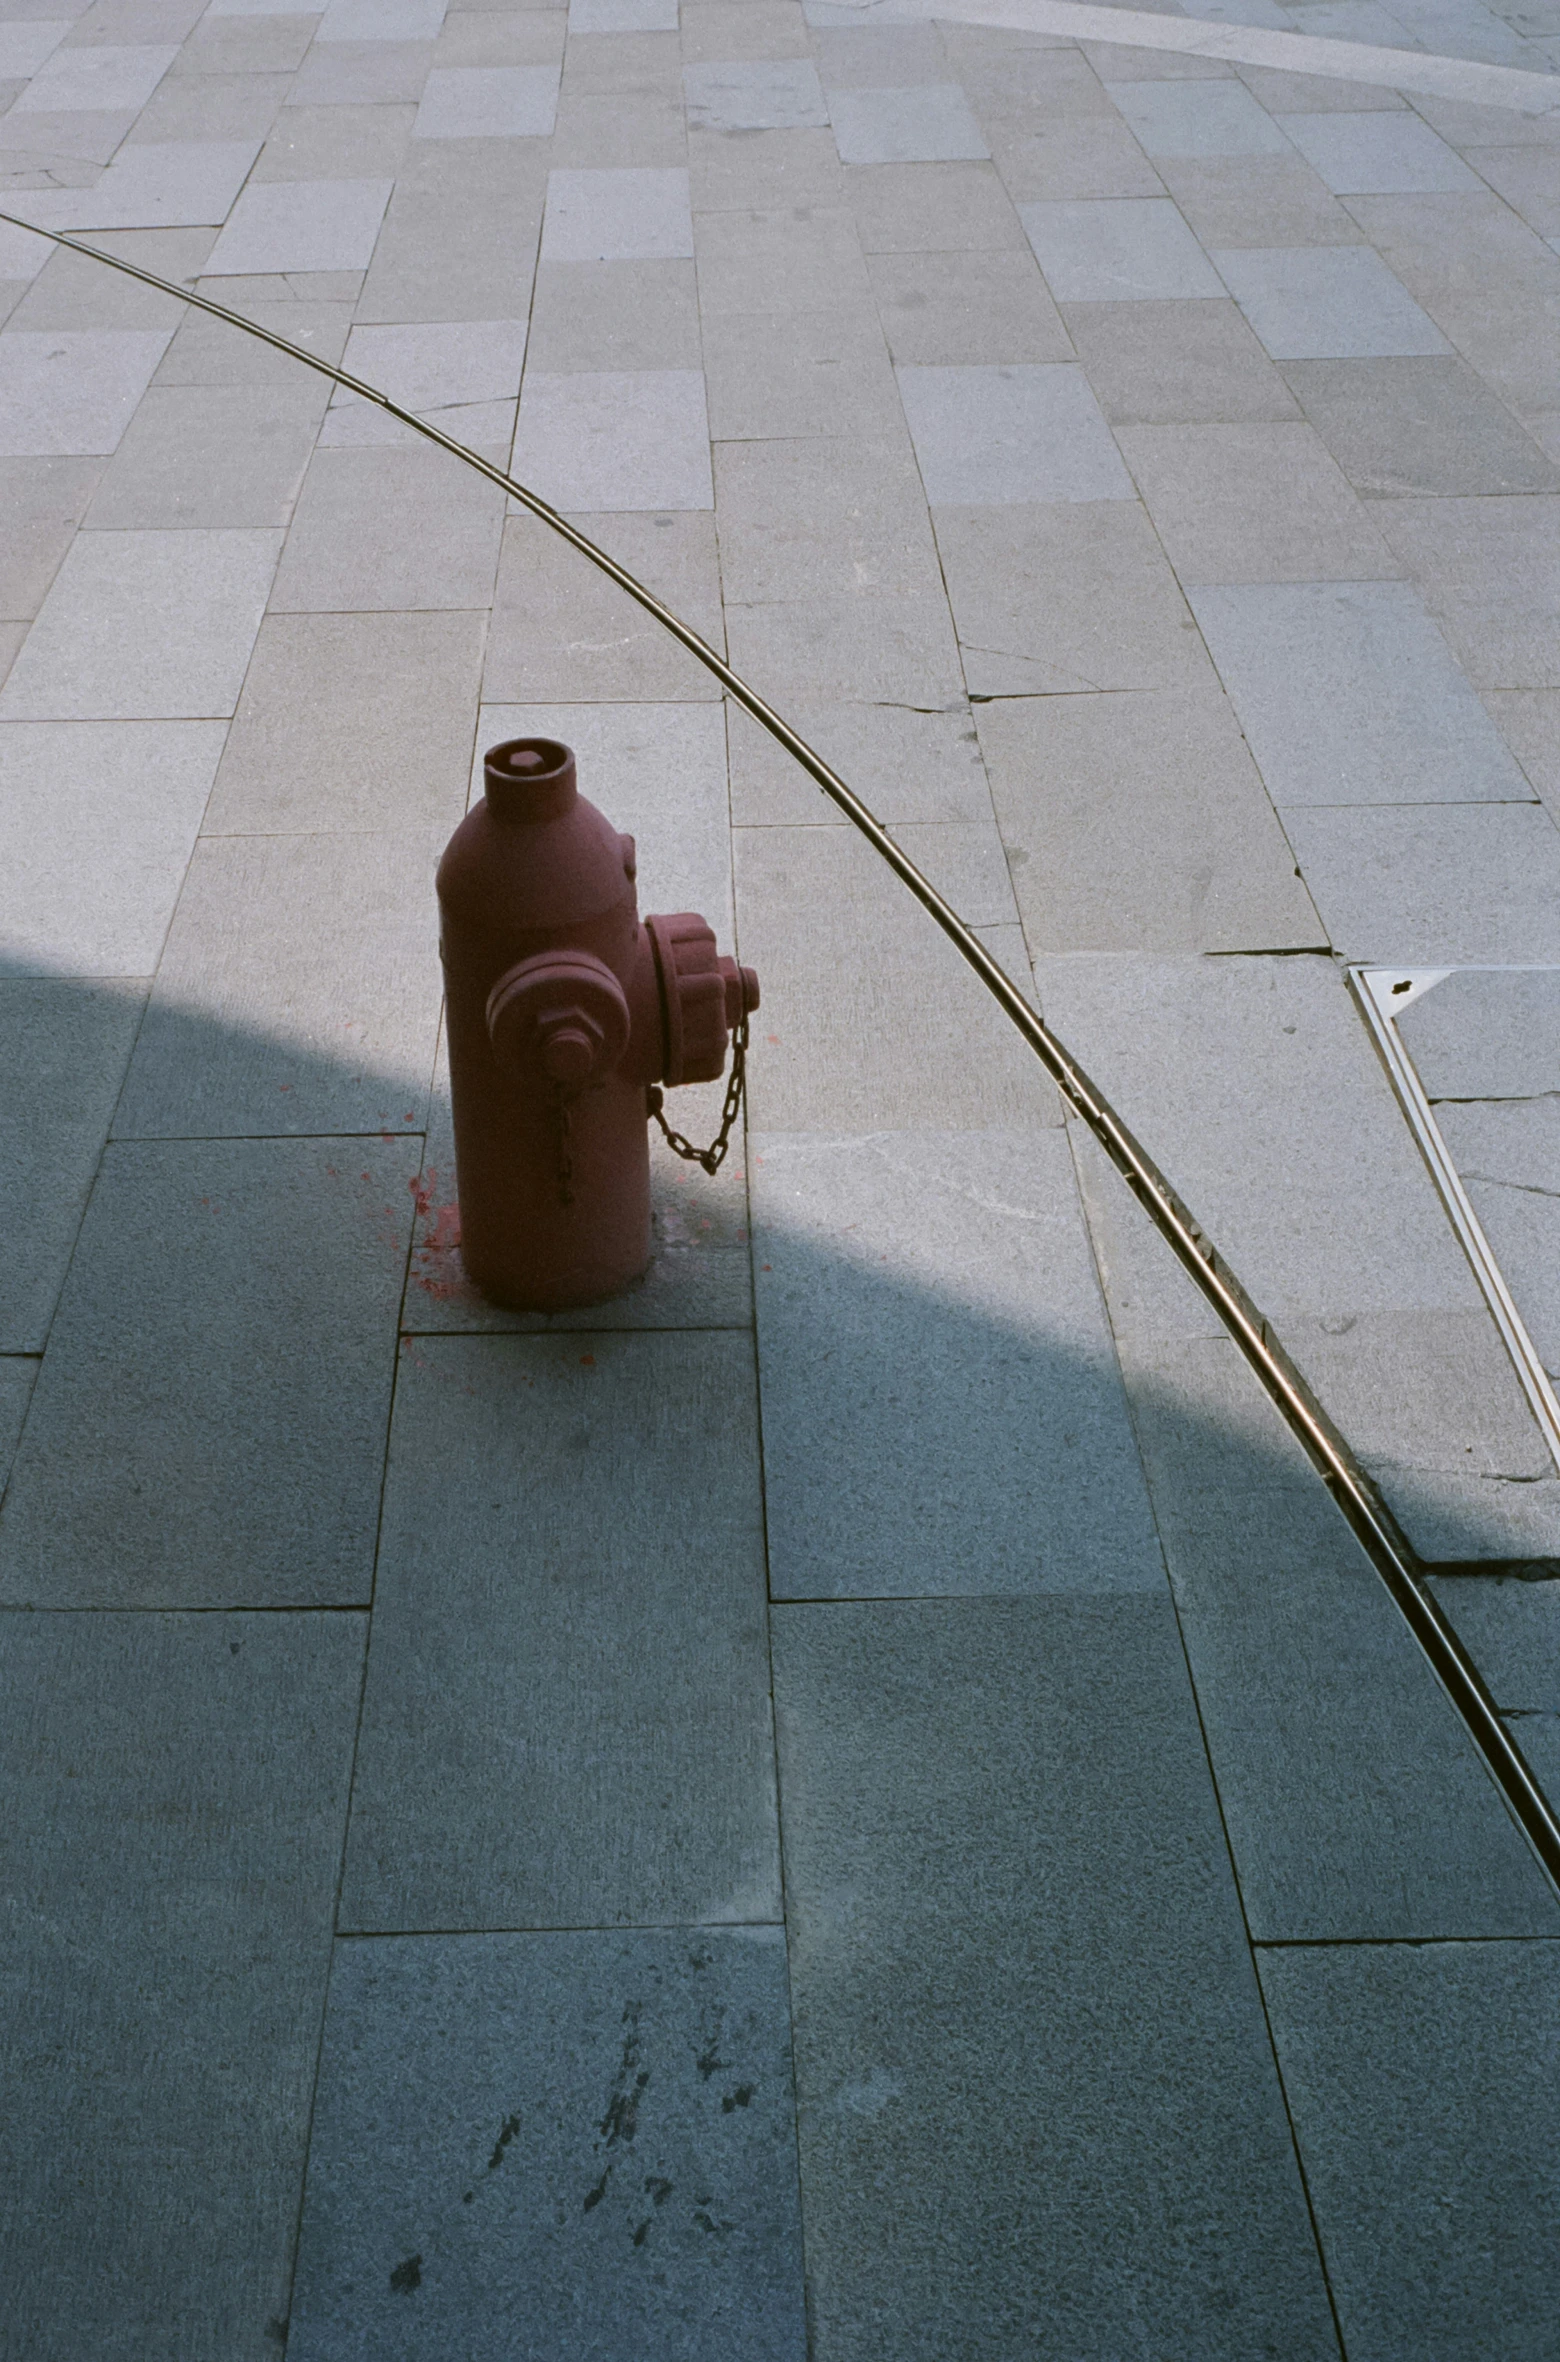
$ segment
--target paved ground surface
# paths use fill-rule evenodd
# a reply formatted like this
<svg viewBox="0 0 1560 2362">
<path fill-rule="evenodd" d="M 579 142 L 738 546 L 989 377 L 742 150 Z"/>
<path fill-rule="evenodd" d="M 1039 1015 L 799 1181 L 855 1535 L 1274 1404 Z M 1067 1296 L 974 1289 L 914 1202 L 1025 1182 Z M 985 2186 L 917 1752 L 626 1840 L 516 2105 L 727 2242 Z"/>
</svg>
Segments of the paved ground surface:
<svg viewBox="0 0 1560 2362">
<path fill-rule="evenodd" d="M 1012 2356 L 1536 2362 L 1554 2353 L 1560 1914 L 1378 1586 L 1203 1309 L 939 940 L 821 801 L 639 616 L 478 479 L 281 359 L 20 231 L 3 233 L 0 362 L 3 1141 L 0 1406 L 15 1464 L 0 1526 L 7 2216 L 0 2351 L 20 2359 L 962 2362 Z M 1560 117 L 1013 28 L 873 24 L 783 1 L 593 0 L 562 10 L 351 0 L 292 14 L 265 0 L 10 1 L 0 31 L 4 200 L 218 294 L 502 455 L 697 621 L 839 762 L 1100 1075 L 1274 1320 L 1429 1560 L 1468 1567 L 1442 1589 L 1536 1762 L 1560 1769 L 1560 1586 L 1511 1572 L 1560 1553 L 1560 1486 L 1344 982 L 1348 961 L 1552 972 L 1426 996 L 1403 1031 L 1551 1364 L 1560 885 Z M 483 744 L 534 727 L 575 744 L 586 790 L 639 838 L 646 905 L 707 910 L 765 980 L 746 1150 L 718 1181 L 657 1164 L 657 1263 L 637 1296 L 550 1328 L 488 1312 L 458 1267 L 430 875 Z M 1550 72 L 1560 16 L 1446 0 L 1260 5 L 1230 18 Z"/>
</svg>

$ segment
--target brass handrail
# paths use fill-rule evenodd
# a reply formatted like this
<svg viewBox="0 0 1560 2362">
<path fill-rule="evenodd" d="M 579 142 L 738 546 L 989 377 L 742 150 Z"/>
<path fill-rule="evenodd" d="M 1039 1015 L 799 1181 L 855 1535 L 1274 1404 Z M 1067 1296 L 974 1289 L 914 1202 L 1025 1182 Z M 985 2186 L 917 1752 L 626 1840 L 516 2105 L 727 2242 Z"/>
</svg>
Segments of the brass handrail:
<svg viewBox="0 0 1560 2362">
<path fill-rule="evenodd" d="M 1560 1895 L 1560 1821 L 1507 1727 L 1474 1663 L 1426 1582 L 1424 1569 L 1379 1493 L 1248 1294 L 1168 1181 L 1086 1073 L 972 932 L 844 781 L 709 644 L 634 576 L 528 487 L 379 390 L 228 307 L 58 231 L 0 211 L 0 219 L 120 271 L 247 333 L 382 409 L 489 480 L 540 520 L 655 618 L 793 758 L 868 840 L 970 966 L 1099 1144 L 1237 1344 L 1288 1428 L 1302 1447 L 1380 1577 L 1470 1735 L 1553 1886 Z"/>
</svg>

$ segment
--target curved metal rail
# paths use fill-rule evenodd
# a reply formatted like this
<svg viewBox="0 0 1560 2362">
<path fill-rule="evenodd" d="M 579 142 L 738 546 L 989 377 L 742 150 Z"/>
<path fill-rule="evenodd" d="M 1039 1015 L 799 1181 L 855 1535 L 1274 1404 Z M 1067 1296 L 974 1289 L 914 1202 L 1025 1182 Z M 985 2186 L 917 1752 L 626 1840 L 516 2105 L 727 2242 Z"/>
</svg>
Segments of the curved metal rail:
<svg viewBox="0 0 1560 2362">
<path fill-rule="evenodd" d="M 1556 1890 L 1560 1893 L 1560 1823 L 1461 1641 L 1424 1580 L 1423 1567 L 1366 1474 L 1250 1297 L 1159 1169 L 1087 1074 L 971 931 L 846 783 L 700 636 L 632 575 L 527 486 L 383 393 L 245 316 L 131 262 L 1 211 L 0 220 L 89 257 L 232 325 L 383 410 L 502 489 L 596 567 L 666 629 L 791 756 L 860 831 L 961 954 L 1089 1130 L 1228 1331 L 1325 1485 L 1392 1597 Z"/>
</svg>

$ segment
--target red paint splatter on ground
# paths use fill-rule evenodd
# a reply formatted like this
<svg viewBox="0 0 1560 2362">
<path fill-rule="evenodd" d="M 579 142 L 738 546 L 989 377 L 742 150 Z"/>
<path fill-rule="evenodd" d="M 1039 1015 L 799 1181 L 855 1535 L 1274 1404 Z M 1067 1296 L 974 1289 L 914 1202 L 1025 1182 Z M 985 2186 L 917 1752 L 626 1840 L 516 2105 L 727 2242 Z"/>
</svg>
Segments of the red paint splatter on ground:
<svg viewBox="0 0 1560 2362">
<path fill-rule="evenodd" d="M 595 1356 L 592 1354 L 585 1354 L 579 1357 L 580 1365 L 586 1367 L 595 1367 Z"/>
<path fill-rule="evenodd" d="M 429 1167 L 425 1175 L 413 1177 L 408 1182 L 418 1220 L 423 1226 L 423 1235 L 415 1252 L 412 1276 L 415 1283 L 436 1300 L 448 1301 L 471 1293 L 459 1259 L 460 1223 L 458 1200 L 438 1201 L 439 1179 L 437 1168 Z"/>
<path fill-rule="evenodd" d="M 766 1273 L 772 1272 L 773 1266 L 766 1263 L 761 1266 L 761 1270 Z"/>
</svg>

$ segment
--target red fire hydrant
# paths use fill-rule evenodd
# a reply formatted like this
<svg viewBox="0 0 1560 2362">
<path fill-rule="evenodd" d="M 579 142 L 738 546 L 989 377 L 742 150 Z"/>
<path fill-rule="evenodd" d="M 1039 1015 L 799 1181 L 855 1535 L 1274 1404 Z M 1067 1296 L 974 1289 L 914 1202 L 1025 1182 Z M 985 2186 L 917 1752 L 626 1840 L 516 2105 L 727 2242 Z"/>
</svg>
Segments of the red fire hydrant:
<svg viewBox="0 0 1560 2362">
<path fill-rule="evenodd" d="M 638 918 L 634 843 L 578 794 L 572 750 L 546 739 L 512 739 L 485 754 L 486 794 L 453 835 L 437 871 L 463 1259 L 468 1276 L 491 1301 L 515 1310 L 552 1311 L 603 1301 L 643 1275 L 650 1253 L 648 1118 L 660 1119 L 660 1086 L 718 1078 L 733 1034 L 741 1048 L 760 995 L 756 975 L 717 952 L 714 930 L 696 913 Z M 713 1171 L 735 1112 L 735 1087 L 721 1141 L 704 1153 L 672 1141 Z"/>
</svg>

